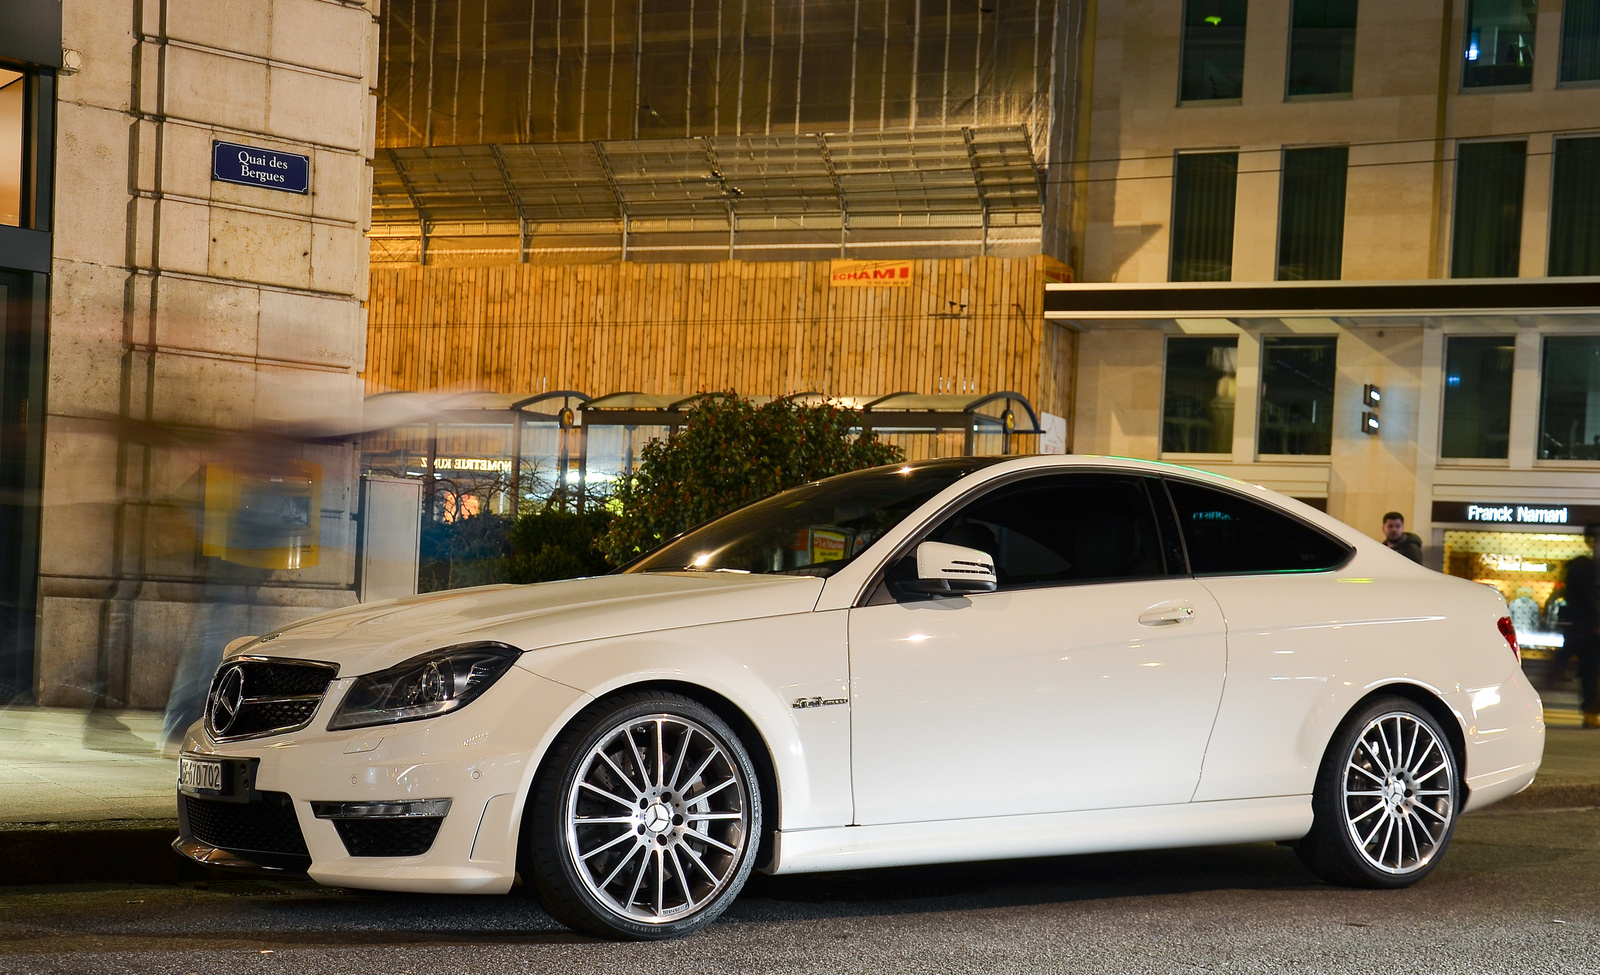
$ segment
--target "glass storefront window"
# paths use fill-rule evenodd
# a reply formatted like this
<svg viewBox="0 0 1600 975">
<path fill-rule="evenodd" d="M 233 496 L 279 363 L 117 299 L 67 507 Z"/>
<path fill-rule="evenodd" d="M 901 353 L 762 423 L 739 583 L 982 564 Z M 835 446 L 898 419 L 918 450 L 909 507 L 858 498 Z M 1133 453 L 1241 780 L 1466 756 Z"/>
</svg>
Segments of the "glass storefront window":
<svg viewBox="0 0 1600 975">
<path fill-rule="evenodd" d="M 21 226 L 21 219 L 24 117 L 24 76 L 17 72 L 0 68 L 0 225 Z"/>
<path fill-rule="evenodd" d="M 1230 100 L 1242 98 L 1247 0 L 1185 0 L 1180 101 Z"/>
<path fill-rule="evenodd" d="M 1550 336 L 1545 338 L 1541 376 L 1541 401 L 1538 456 L 1543 459 L 1600 460 L 1600 336 Z"/>
<path fill-rule="evenodd" d="M 1548 275 L 1555 276 L 1600 274 L 1600 137 L 1554 139 L 1553 179 L 1548 264 Z"/>
<path fill-rule="evenodd" d="M 1287 96 L 1346 94 L 1352 91 L 1357 0 L 1294 0 L 1288 64 Z"/>
<path fill-rule="evenodd" d="M 1263 338 L 1261 364 L 1262 383 L 1258 451 L 1262 455 L 1327 455 L 1331 453 L 1333 396 L 1336 368 L 1336 337 L 1281 336 Z"/>
<path fill-rule="evenodd" d="M 1458 144 L 1451 276 L 1456 277 L 1515 277 L 1518 273 L 1526 159 L 1526 143 L 1521 141 Z"/>
<path fill-rule="evenodd" d="M 1226 281 L 1231 279 L 1238 164 L 1238 152 L 1186 152 L 1177 154 L 1174 163 L 1174 190 L 1169 277 L 1170 281 Z"/>
<path fill-rule="evenodd" d="M 1448 458 L 1507 458 L 1514 349 L 1514 337 L 1506 336 L 1451 337 L 1447 338 L 1441 456 Z"/>
<path fill-rule="evenodd" d="M 1565 0 L 1561 11 L 1562 25 L 1562 47 L 1559 74 L 1559 84 L 1600 81 L 1600 0 Z"/>
<path fill-rule="evenodd" d="M 1551 651 L 1564 645 L 1561 615 L 1566 605 L 1564 580 L 1567 561 L 1590 552 L 1582 533 L 1492 532 L 1446 530 L 1443 569 L 1448 574 L 1494 587 L 1505 596 L 1525 659 L 1547 659 Z"/>
<path fill-rule="evenodd" d="M 1283 154 L 1279 247 L 1277 280 L 1336 280 L 1341 277 L 1343 232 L 1344 227 L 1348 147 L 1337 146 L 1285 150 Z"/>
<path fill-rule="evenodd" d="M 1538 0 L 1470 0 L 1467 17 L 1462 80 L 1462 88 L 1524 86 L 1531 83 L 1533 65 L 1535 28 Z"/>
<path fill-rule="evenodd" d="M 1228 454 L 1232 451 L 1236 389 L 1237 338 L 1205 338 L 1175 337 L 1167 340 L 1163 398 L 1161 451 L 1169 453 L 1205 453 Z"/>
</svg>

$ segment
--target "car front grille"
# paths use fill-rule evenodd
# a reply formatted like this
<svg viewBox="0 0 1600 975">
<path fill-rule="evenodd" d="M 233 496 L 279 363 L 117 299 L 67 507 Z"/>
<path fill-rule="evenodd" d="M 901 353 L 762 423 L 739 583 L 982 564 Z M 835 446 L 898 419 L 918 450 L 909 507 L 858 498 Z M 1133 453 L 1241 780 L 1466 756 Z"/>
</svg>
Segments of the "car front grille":
<svg viewBox="0 0 1600 975">
<path fill-rule="evenodd" d="M 354 857 L 396 857 L 417 856 L 428 852 L 439 832 L 444 817 L 423 817 L 419 818 L 357 819 L 339 819 L 334 821 L 337 831 L 349 854 Z"/>
<path fill-rule="evenodd" d="M 232 741 L 285 733 L 302 728 L 311 720 L 329 685 L 337 675 L 337 665 L 323 663 L 276 660 L 246 657 L 225 661 L 213 679 L 208 695 L 205 712 L 207 731 L 216 741 Z"/>
<path fill-rule="evenodd" d="M 259 792 L 251 802 L 239 803 L 182 796 L 185 833 L 198 842 L 268 864 L 304 869 L 310 865 L 310 857 L 289 795 L 278 792 Z"/>
</svg>

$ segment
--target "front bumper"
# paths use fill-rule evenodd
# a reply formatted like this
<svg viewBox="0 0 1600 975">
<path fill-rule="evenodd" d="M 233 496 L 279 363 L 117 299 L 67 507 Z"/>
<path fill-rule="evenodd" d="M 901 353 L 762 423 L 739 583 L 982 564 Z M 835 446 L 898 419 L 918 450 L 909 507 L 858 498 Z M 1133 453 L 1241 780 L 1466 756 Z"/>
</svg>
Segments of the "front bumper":
<svg viewBox="0 0 1600 975">
<path fill-rule="evenodd" d="M 510 889 L 515 875 L 516 842 L 523 803 L 538 762 L 556 732 L 588 698 L 581 692 L 514 667 L 479 699 L 460 711 L 433 719 L 336 732 L 323 731 L 350 681 L 335 681 L 305 730 L 266 738 L 216 743 L 196 724 L 188 733 L 183 752 L 197 757 L 240 760 L 251 763 L 248 802 L 220 801 L 211 796 L 179 793 L 180 836 L 173 846 L 177 852 L 206 865 L 291 875 L 302 873 L 326 885 L 423 892 L 500 893 Z M 449 800 L 443 816 L 358 817 L 379 804 L 438 811 L 416 803 Z"/>
</svg>

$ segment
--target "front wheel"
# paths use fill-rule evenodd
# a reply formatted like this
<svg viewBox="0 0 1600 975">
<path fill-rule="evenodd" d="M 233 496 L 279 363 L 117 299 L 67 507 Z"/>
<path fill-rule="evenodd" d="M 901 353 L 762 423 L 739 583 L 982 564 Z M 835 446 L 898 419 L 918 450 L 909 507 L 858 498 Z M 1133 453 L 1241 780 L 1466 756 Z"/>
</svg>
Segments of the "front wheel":
<svg viewBox="0 0 1600 975">
<path fill-rule="evenodd" d="M 684 935 L 710 922 L 725 909 L 745 883 L 753 864 L 761 828 L 759 790 L 751 760 L 736 734 L 716 714 L 691 699 L 668 693 L 639 693 L 600 702 L 579 717 L 555 745 L 552 759 L 535 780 L 524 861 L 546 907 L 558 921 L 578 930 L 609 937 L 650 940 Z"/>
<path fill-rule="evenodd" d="M 1414 702 L 1397 696 L 1375 700 L 1350 716 L 1335 735 L 1319 771 L 1313 796 L 1314 823 L 1311 832 L 1295 848 L 1305 866 L 1327 881 L 1350 886 L 1396 888 L 1413 884 L 1435 868 L 1453 834 L 1461 793 L 1458 760 L 1443 729 L 1432 715 Z"/>
</svg>

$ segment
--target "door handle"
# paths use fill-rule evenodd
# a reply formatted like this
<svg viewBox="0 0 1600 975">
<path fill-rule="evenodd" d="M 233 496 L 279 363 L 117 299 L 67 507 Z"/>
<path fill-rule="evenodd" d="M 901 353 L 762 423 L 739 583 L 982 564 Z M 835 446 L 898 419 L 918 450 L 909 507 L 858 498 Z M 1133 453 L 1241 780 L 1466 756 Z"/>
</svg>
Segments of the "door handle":
<svg viewBox="0 0 1600 975">
<path fill-rule="evenodd" d="M 1138 618 L 1139 624 L 1147 626 L 1160 626 L 1181 624 L 1193 618 L 1195 610 L 1188 603 L 1168 602 L 1154 605 L 1143 612 Z"/>
</svg>

